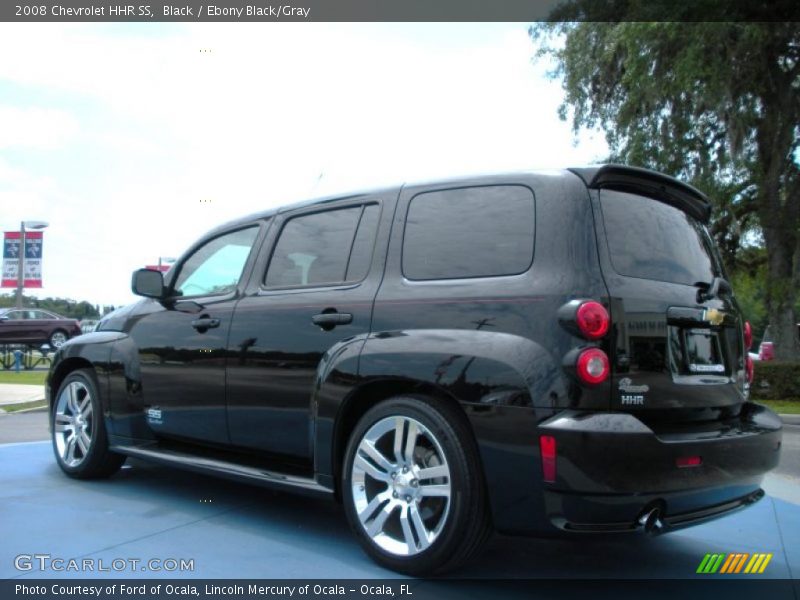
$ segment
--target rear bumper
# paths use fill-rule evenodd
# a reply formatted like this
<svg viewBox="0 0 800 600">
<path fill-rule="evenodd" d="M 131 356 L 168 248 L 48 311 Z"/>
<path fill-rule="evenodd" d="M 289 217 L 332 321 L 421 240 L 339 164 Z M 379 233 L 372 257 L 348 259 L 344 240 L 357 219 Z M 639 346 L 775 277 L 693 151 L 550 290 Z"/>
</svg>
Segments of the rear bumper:
<svg viewBox="0 0 800 600">
<path fill-rule="evenodd" d="M 660 534 L 696 525 L 737 512 L 764 498 L 764 492 L 757 485 L 695 491 L 684 494 L 679 493 L 623 496 L 585 497 L 575 495 L 567 496 L 554 492 L 545 492 L 545 499 L 550 523 L 559 530 L 572 533 L 619 533 L 642 532 L 652 534 Z"/>
<path fill-rule="evenodd" d="M 507 437 L 502 450 L 497 444 L 482 444 L 496 528 L 501 532 L 515 534 L 538 534 L 558 532 L 591 533 L 635 532 L 646 529 L 659 533 L 694 525 L 738 511 L 764 497 L 760 485 L 765 474 L 779 462 L 782 422 L 770 409 L 746 402 L 739 418 L 730 421 L 689 425 L 655 430 L 629 413 L 595 413 L 563 411 L 538 424 L 535 439 L 527 433 L 524 452 L 518 444 L 514 453 Z M 543 482 L 537 441 L 540 434 L 555 437 L 557 474 L 553 483 Z M 512 494 L 501 486 L 493 490 L 505 477 L 491 465 L 515 463 L 518 471 L 529 471 L 524 485 L 517 485 Z M 702 465 L 678 468 L 676 460 L 687 456 L 701 457 Z M 655 508 L 657 520 L 645 518 Z"/>
</svg>

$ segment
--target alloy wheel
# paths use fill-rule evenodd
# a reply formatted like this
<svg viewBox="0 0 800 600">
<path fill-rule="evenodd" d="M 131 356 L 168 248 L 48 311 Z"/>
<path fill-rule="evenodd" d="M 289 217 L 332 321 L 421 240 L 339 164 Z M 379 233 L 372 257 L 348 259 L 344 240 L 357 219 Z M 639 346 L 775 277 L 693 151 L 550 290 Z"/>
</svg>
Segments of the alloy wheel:
<svg viewBox="0 0 800 600">
<path fill-rule="evenodd" d="M 94 418 L 91 394 L 88 387 L 80 381 L 71 381 L 61 392 L 58 398 L 54 418 L 54 436 L 58 453 L 64 464 L 68 467 L 77 467 L 85 460 L 91 448 L 94 429 Z"/>
<path fill-rule="evenodd" d="M 451 474 L 442 446 L 430 430 L 417 420 L 407 416 L 392 416 L 382 419 L 371 426 L 360 441 L 353 460 L 351 481 L 353 502 L 360 524 L 373 542 L 383 550 L 395 556 L 412 556 L 423 552 L 435 542 L 446 523 L 450 508 L 451 494 Z"/>
</svg>

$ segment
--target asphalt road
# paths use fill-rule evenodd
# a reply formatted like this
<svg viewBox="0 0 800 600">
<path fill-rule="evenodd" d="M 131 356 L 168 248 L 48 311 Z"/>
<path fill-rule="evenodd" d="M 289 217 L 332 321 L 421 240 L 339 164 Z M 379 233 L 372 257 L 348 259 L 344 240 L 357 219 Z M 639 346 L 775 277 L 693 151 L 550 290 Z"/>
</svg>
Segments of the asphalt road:
<svg viewBox="0 0 800 600">
<path fill-rule="evenodd" d="M 27 442 L 45 440 L 49 439 L 47 419 L 47 413 L 43 410 L 38 411 L 17 413 L 0 413 L 0 444 Z"/>
<path fill-rule="evenodd" d="M 790 478 L 794 478 L 795 483 L 800 484 L 800 425 L 784 425 L 781 452 L 781 459 L 777 468 L 773 473 Z"/>
</svg>

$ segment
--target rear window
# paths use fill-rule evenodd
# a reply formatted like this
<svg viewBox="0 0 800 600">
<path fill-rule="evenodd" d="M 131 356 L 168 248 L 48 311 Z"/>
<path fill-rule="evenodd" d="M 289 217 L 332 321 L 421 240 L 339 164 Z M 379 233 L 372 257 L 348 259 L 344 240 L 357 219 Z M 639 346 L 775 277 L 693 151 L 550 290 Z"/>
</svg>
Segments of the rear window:
<svg viewBox="0 0 800 600">
<path fill-rule="evenodd" d="M 720 270 L 714 258 L 713 243 L 704 226 L 680 210 L 658 201 L 633 194 L 607 190 L 603 190 L 600 195 L 601 206 L 612 263 L 616 273 L 627 276 L 690 285 L 700 282 L 710 282 Z"/>
<path fill-rule="evenodd" d="M 519 274 L 526 271 L 532 263 L 534 243 L 534 197 L 529 188 L 516 185 L 502 185 L 463 188 L 423 193 L 416 196 L 410 201 L 404 236 L 402 260 L 403 273 L 408 279 L 421 280 L 484 277 Z"/>
</svg>

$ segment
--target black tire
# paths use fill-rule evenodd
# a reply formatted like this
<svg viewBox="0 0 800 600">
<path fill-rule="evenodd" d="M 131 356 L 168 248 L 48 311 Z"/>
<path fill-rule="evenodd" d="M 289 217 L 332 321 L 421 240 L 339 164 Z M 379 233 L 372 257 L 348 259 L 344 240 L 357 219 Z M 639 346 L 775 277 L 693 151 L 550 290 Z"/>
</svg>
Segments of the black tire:
<svg viewBox="0 0 800 600">
<path fill-rule="evenodd" d="M 110 451 L 103 412 L 93 371 L 89 369 L 82 369 L 71 372 L 63 381 L 54 400 L 51 413 L 51 441 L 58 465 L 70 477 L 81 479 L 104 478 L 116 473 L 125 461 L 125 456 Z"/>
<path fill-rule="evenodd" d="M 342 496 L 348 523 L 367 554 L 381 565 L 396 571 L 415 576 L 432 575 L 455 569 L 480 550 L 492 532 L 484 480 L 474 439 L 463 415 L 448 405 L 425 396 L 398 396 L 382 402 L 368 411 L 359 421 L 352 433 L 346 450 L 342 472 Z M 410 462 L 405 448 L 400 458 L 389 446 L 399 433 L 404 447 L 413 428 L 417 432 Z M 433 487 L 449 491 L 449 497 L 434 497 Z M 438 478 L 424 477 L 424 470 L 429 474 L 447 471 L 447 475 Z M 366 450 L 369 443 L 386 461 Z M 387 431 L 392 423 L 406 423 Z"/>
<path fill-rule="evenodd" d="M 62 345 L 69 339 L 69 335 L 65 330 L 57 329 L 51 333 L 48 339 L 48 344 L 52 350 L 57 350 Z"/>
</svg>

